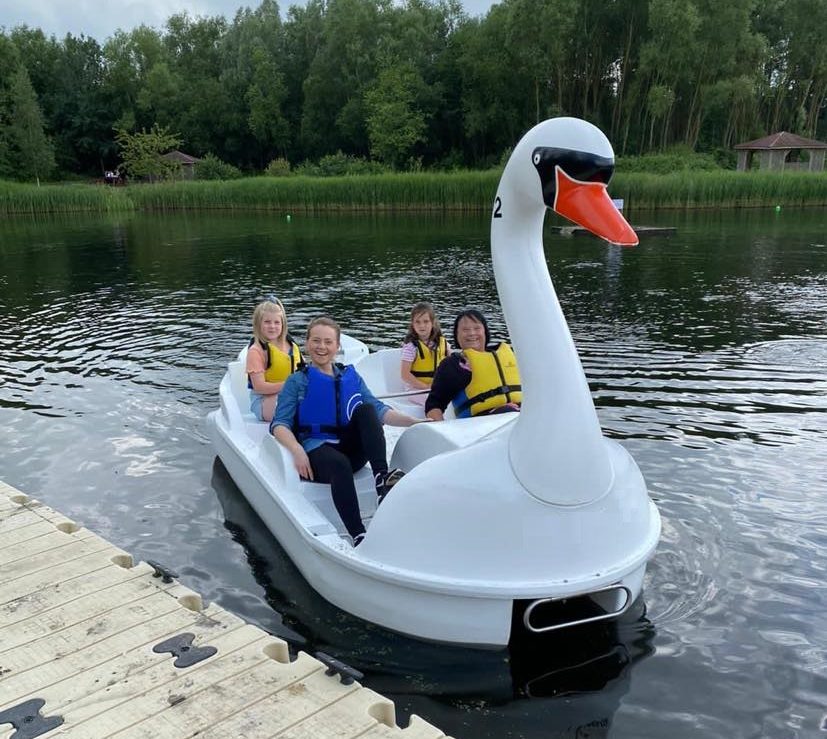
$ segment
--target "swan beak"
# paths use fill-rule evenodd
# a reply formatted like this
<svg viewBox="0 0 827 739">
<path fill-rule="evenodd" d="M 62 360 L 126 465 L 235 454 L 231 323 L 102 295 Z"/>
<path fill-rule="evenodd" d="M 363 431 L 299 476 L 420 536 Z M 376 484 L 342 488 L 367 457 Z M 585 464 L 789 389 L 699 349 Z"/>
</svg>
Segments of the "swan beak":
<svg viewBox="0 0 827 739">
<path fill-rule="evenodd" d="M 606 184 L 601 182 L 582 182 L 572 178 L 557 165 L 556 170 L 556 190 L 553 210 L 564 217 L 576 223 L 601 238 L 618 245 L 634 246 L 639 243 L 638 236 L 614 204 L 608 194 Z"/>
</svg>

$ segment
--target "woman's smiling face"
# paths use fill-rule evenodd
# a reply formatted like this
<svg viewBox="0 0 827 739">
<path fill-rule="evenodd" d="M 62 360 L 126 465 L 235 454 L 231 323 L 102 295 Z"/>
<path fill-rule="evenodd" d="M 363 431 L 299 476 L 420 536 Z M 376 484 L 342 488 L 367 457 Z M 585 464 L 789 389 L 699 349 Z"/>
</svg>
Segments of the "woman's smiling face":
<svg viewBox="0 0 827 739">
<path fill-rule="evenodd" d="M 457 341 L 461 349 L 471 349 L 481 351 L 485 351 L 485 326 L 481 323 L 468 316 L 464 316 L 458 321 L 456 335 Z"/>
<path fill-rule="evenodd" d="M 327 368 L 334 363 L 339 347 L 339 343 L 336 330 L 333 327 L 324 325 L 315 325 L 310 331 L 306 344 L 306 349 L 313 364 L 321 369 Z"/>
</svg>

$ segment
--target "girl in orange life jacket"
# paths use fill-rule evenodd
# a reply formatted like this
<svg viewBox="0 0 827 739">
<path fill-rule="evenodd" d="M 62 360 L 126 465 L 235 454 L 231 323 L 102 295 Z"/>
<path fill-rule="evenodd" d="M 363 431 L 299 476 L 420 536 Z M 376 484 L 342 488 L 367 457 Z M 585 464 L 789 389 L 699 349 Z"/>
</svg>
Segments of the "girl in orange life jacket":
<svg viewBox="0 0 827 739">
<path fill-rule="evenodd" d="M 248 387 L 251 392 L 250 410 L 259 420 L 268 422 L 272 419 L 278 395 L 282 389 L 286 378 L 303 364 L 300 350 L 287 333 L 287 317 L 283 306 L 277 298 L 269 297 L 257 305 L 253 313 L 253 338 L 247 351 L 246 370 L 248 377 Z"/>
<path fill-rule="evenodd" d="M 443 420 L 443 414 L 449 404 L 453 405 L 458 418 L 520 410 L 522 398 L 519 373 L 513 351 L 507 343 L 491 344 L 486 318 L 474 308 L 461 311 L 454 323 L 454 338 L 461 351 L 453 354 L 439 366 L 425 404 L 426 417 L 435 420 Z"/>
<path fill-rule="evenodd" d="M 408 331 L 401 352 L 401 379 L 412 389 L 429 390 L 437 367 L 450 352 L 450 347 L 442 334 L 439 322 L 432 305 L 428 302 L 419 302 L 413 306 Z"/>
<path fill-rule="evenodd" d="M 380 501 L 402 473 L 398 470 L 388 470 L 386 446 L 381 425 L 408 426 L 422 422 L 389 407 L 374 397 L 353 365 L 334 364 L 340 341 L 340 326 L 330 318 L 322 317 L 309 322 L 305 347 L 310 359 L 310 365 L 302 371 L 293 373 L 285 383 L 270 429 L 273 435 L 290 453 L 299 476 L 307 480 L 330 483 L 333 502 L 356 547 L 365 536 L 353 475 L 368 461 L 374 474 L 376 491 Z"/>
</svg>

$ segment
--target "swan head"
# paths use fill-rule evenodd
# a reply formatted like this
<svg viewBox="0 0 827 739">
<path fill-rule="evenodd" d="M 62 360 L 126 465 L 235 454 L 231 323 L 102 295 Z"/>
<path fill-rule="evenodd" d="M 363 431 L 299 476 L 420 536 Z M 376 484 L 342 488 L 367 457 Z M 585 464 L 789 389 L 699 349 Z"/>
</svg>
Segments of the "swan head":
<svg viewBox="0 0 827 739">
<path fill-rule="evenodd" d="M 562 117 L 545 120 L 527 132 L 517 145 L 509 158 L 503 176 L 526 204 L 550 209 L 606 240 L 616 244 L 633 245 L 638 243 L 637 235 L 613 203 L 607 192 L 607 186 L 614 169 L 614 153 L 610 143 L 602 131 L 592 124 L 578 118 Z"/>
</svg>

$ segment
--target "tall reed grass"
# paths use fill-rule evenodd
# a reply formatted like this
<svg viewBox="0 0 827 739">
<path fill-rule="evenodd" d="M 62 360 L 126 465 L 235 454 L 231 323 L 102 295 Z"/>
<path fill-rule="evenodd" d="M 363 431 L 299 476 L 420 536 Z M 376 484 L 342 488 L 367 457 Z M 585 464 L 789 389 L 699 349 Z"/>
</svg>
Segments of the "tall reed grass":
<svg viewBox="0 0 827 739">
<path fill-rule="evenodd" d="M 228 181 L 173 182 L 135 185 L 118 188 L 83 184 L 37 186 L 0 182 L 0 214 L 63 212 L 114 212 L 134 210 L 186 210 L 199 209 L 309 211 L 352 210 L 429 210 L 484 211 L 490 209 L 501 170 L 443 173 L 405 173 L 333 177 L 259 177 Z M 664 175 L 644 173 L 617 173 L 609 188 L 611 196 L 625 199 L 627 208 L 646 209 L 675 208 L 827 205 L 827 173 L 785 172 L 682 171 Z"/>
<path fill-rule="evenodd" d="M 135 209 L 135 204 L 126 192 L 126 188 L 117 188 L 80 184 L 53 184 L 38 186 L 31 184 L 23 184 L 0 181 L 0 215 L 48 213 L 93 212 L 107 213 L 129 211 Z"/>
<path fill-rule="evenodd" d="M 166 210 L 192 208 L 306 210 L 399 210 L 422 209 L 471 210 L 488 209 L 493 198 L 499 176 L 498 172 L 469 172 L 452 173 L 402 173 L 356 176 L 326 177 L 259 177 L 233 181 L 178 182 L 128 188 L 136 203 L 141 209 Z"/>
<path fill-rule="evenodd" d="M 723 170 L 719 171 L 685 171 L 664 175 L 640 173 L 618 173 L 609 185 L 612 196 L 624 198 L 628 207 L 646 209 L 715 207 L 724 208 L 784 205 L 788 206 L 827 205 L 827 173 L 791 172 L 739 172 Z"/>
</svg>

